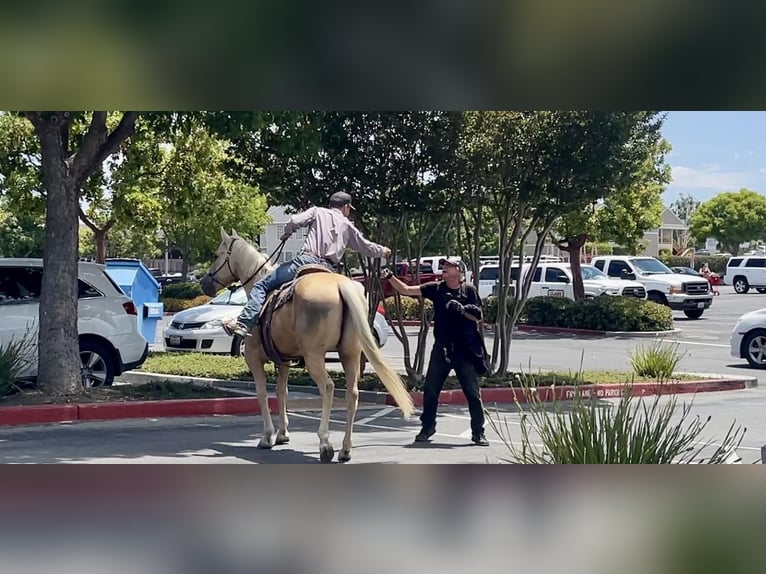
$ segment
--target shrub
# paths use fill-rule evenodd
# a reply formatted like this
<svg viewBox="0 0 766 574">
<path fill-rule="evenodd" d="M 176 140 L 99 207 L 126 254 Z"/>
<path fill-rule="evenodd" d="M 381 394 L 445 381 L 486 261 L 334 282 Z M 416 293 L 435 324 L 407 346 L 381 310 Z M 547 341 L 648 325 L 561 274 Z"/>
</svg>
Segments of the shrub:
<svg viewBox="0 0 766 574">
<path fill-rule="evenodd" d="M 528 325 L 561 327 L 569 327 L 576 304 L 573 300 L 563 297 L 536 297 L 528 299 L 524 307 L 524 320 Z"/>
<path fill-rule="evenodd" d="M 614 405 L 578 395 L 563 408 L 556 400 L 553 404 L 542 402 L 533 389 L 535 382 L 523 384 L 528 400 L 526 406 L 516 403 L 521 411 L 520 440 L 511 434 L 507 420 L 504 428 L 490 416 L 487 421 L 499 435 L 508 453 L 508 457 L 500 459 L 506 462 L 529 464 L 614 464 L 725 463 L 742 441 L 745 430 L 732 424 L 723 440 L 718 439 L 702 442 L 701 437 L 709 421 L 709 416 L 703 423 L 698 416 L 689 421 L 692 403 L 685 403 L 678 414 L 677 399 L 675 394 L 668 399 L 658 394 L 652 399 L 631 397 L 630 385 L 626 385 L 622 398 Z M 702 457 L 703 451 L 712 447 L 707 457 Z"/>
<path fill-rule="evenodd" d="M 568 298 L 556 297 L 536 297 L 528 299 L 518 321 L 531 326 L 572 328 L 603 331 L 668 331 L 672 329 L 673 323 L 672 313 L 669 308 L 649 301 L 625 297 L 603 296 L 598 298 L 586 299 L 575 302 Z M 486 298 L 485 303 L 485 322 L 496 322 L 497 307 L 494 298 Z"/>
<path fill-rule="evenodd" d="M 571 308 L 569 321 L 569 325 L 574 328 L 603 331 L 630 331 L 634 332 L 649 331 L 668 331 L 672 329 L 673 323 L 672 311 L 667 307 L 650 301 L 627 297 L 613 296 L 603 296 L 595 298 L 580 300 Z"/>
<path fill-rule="evenodd" d="M 166 312 L 174 313 L 180 311 L 202 305 L 210 301 L 211 297 L 205 295 L 201 295 L 191 299 L 184 299 L 168 298 L 163 300 L 164 310 Z"/>
<path fill-rule="evenodd" d="M 183 283 L 171 284 L 163 287 L 161 295 L 161 299 L 194 299 L 200 296 L 204 295 L 198 282 L 187 282 Z"/>
<path fill-rule="evenodd" d="M 36 348 L 34 335 L 35 331 L 28 329 L 23 336 L 19 339 L 12 338 L 6 345 L 0 345 L 0 397 L 6 396 L 15 388 L 21 374 L 35 359 L 34 354 Z"/>
<path fill-rule="evenodd" d="M 433 303 L 429 300 L 422 300 L 414 298 L 402 296 L 400 298 L 402 315 L 401 320 L 419 320 L 421 313 L 421 305 L 425 303 L 426 317 L 429 321 L 433 319 Z M 393 322 L 399 319 L 396 311 L 396 304 L 394 296 L 390 296 L 385 299 L 384 304 L 386 314 Z"/>
<path fill-rule="evenodd" d="M 657 380 L 663 381 L 669 379 L 674 373 L 679 363 L 686 354 L 678 352 L 679 344 L 671 345 L 664 344 L 660 341 L 655 341 L 651 346 L 647 347 L 641 346 L 634 350 L 630 355 L 630 362 L 634 372 L 637 376 L 644 377 L 650 377 Z"/>
<path fill-rule="evenodd" d="M 484 322 L 489 324 L 493 324 L 497 322 L 498 310 L 498 298 L 495 296 L 488 296 L 482 300 L 482 306 Z M 513 309 L 513 298 L 508 297 L 506 306 L 508 314 L 512 313 Z"/>
</svg>

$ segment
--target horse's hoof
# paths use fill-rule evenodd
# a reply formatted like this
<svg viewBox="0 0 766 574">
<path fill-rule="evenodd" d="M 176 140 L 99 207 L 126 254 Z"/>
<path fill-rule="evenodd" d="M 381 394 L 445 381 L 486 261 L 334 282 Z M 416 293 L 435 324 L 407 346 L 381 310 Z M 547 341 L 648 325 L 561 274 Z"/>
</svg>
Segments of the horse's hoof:
<svg viewBox="0 0 766 574">
<path fill-rule="evenodd" d="M 324 463 L 331 462 L 334 456 L 334 451 L 333 447 L 328 445 L 324 447 L 320 447 L 320 461 Z"/>
<path fill-rule="evenodd" d="M 351 458 L 351 454 L 350 450 L 341 450 L 338 456 L 338 461 L 342 463 L 348 462 Z"/>
<path fill-rule="evenodd" d="M 281 445 L 289 443 L 290 441 L 289 435 L 283 434 L 278 434 L 276 438 L 275 443 L 277 445 Z"/>
<path fill-rule="evenodd" d="M 269 441 L 264 441 L 266 440 L 262 439 L 261 440 L 258 444 L 258 448 L 265 449 L 270 449 L 273 447 L 273 443 Z"/>
</svg>

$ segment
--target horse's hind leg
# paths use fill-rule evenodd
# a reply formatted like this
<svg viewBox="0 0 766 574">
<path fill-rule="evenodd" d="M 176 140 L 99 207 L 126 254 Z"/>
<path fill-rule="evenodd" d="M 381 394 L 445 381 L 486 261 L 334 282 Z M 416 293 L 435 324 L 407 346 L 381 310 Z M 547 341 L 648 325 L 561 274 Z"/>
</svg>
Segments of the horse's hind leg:
<svg viewBox="0 0 766 574">
<path fill-rule="evenodd" d="M 279 408 L 279 428 L 277 432 L 275 444 L 280 445 L 285 444 L 289 442 L 288 422 L 287 411 L 287 385 L 289 373 L 289 366 L 283 365 L 278 368 L 277 387 L 277 396 Z"/>
<path fill-rule="evenodd" d="M 338 462 L 346 462 L 351 459 L 352 439 L 352 434 L 355 416 L 358 404 L 358 383 L 361 358 L 361 352 L 345 352 L 341 351 L 340 356 L 345 374 L 346 384 L 346 401 L 347 399 L 346 429 L 341 450 L 338 456 Z"/>
<path fill-rule="evenodd" d="M 320 456 L 321 462 L 330 462 L 334 456 L 334 450 L 329 440 L 329 422 L 334 393 L 334 384 L 327 372 L 325 366 L 325 357 L 324 353 L 312 353 L 305 356 L 306 368 L 313 381 L 317 384 L 322 400 L 322 411 L 320 423 L 318 431 Z"/>
</svg>

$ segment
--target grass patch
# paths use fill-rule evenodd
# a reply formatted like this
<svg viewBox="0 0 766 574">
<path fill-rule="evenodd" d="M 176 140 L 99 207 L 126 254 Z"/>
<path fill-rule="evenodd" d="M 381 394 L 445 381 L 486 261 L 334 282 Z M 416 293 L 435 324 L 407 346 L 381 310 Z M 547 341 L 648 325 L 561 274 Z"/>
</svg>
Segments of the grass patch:
<svg viewBox="0 0 766 574">
<path fill-rule="evenodd" d="M 139 371 L 182 376 L 251 381 L 252 377 L 243 358 L 236 357 L 186 353 L 152 353 Z M 645 383 L 660 382 L 660 380 L 649 376 L 639 376 L 629 371 L 598 371 L 552 372 L 541 371 L 533 374 L 529 372 L 513 372 L 503 379 L 479 379 L 483 388 L 518 387 L 534 378 L 534 383 L 539 386 L 628 383 Z M 296 368 L 291 370 L 288 384 L 299 386 L 315 386 L 305 369 Z M 385 391 L 376 374 L 363 374 L 359 384 L 360 390 Z M 328 370 L 337 388 L 345 388 L 345 377 L 341 371 Z M 699 377 L 677 374 L 669 378 L 665 377 L 661 382 L 692 380 L 698 380 Z M 457 377 L 449 376 L 444 386 L 444 390 L 461 389 Z M 277 382 L 273 365 L 266 364 L 267 382 L 272 383 Z M 420 385 L 410 385 L 411 390 L 421 390 Z"/>
<path fill-rule="evenodd" d="M 219 398 L 237 397 L 242 395 L 210 387 L 167 381 L 162 381 L 136 385 L 123 385 L 110 389 L 130 400 L 157 400 L 190 399 Z"/>
</svg>

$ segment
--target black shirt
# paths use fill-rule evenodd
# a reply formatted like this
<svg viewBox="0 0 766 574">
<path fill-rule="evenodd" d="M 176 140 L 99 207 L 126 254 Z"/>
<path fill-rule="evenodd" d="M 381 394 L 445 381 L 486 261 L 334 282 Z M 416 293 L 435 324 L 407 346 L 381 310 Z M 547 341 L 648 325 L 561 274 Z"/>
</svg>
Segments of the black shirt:
<svg viewBox="0 0 766 574">
<path fill-rule="evenodd" d="M 434 334 L 435 342 L 440 344 L 459 343 L 467 327 L 475 324 L 472 320 L 453 311 L 447 310 L 446 305 L 450 300 L 455 299 L 464 305 L 470 304 L 481 307 L 481 301 L 474 286 L 469 284 L 464 284 L 462 288 L 450 289 L 444 280 L 425 283 L 420 286 L 422 296 L 432 301 L 434 305 Z"/>
</svg>

